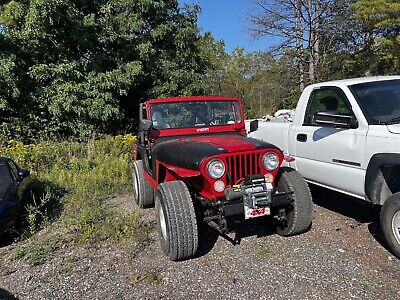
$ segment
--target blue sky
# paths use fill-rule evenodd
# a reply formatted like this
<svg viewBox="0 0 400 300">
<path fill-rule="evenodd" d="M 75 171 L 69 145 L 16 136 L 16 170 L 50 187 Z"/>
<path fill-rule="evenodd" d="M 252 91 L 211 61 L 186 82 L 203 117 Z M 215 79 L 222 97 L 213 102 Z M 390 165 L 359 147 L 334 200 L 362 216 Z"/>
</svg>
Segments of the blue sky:
<svg viewBox="0 0 400 300">
<path fill-rule="evenodd" d="M 255 41 L 252 39 L 247 31 L 249 24 L 246 17 L 253 7 L 249 0 L 179 0 L 180 5 L 185 3 L 190 4 L 197 3 L 202 7 L 202 11 L 199 17 L 199 25 L 203 32 L 210 31 L 217 40 L 223 39 L 225 42 L 227 52 L 230 52 L 238 46 L 244 48 L 246 52 L 261 50 L 268 50 L 269 44 L 269 40 L 265 38 Z"/>
</svg>

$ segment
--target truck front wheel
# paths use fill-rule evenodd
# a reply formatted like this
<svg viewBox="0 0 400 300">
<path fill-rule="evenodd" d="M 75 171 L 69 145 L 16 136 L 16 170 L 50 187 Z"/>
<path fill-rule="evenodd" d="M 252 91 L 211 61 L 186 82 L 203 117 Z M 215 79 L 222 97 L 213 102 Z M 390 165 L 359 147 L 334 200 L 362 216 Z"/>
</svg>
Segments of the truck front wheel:
<svg viewBox="0 0 400 300">
<path fill-rule="evenodd" d="M 381 210 L 380 215 L 380 222 L 382 231 L 386 241 L 389 247 L 392 251 L 395 256 L 400 259 L 400 193 L 396 193 L 388 198 L 384 204 Z"/>
<path fill-rule="evenodd" d="M 160 240 L 163 251 L 170 259 L 174 261 L 183 260 L 191 258 L 196 254 L 198 246 L 198 231 L 195 211 L 190 193 L 184 182 L 180 181 L 173 181 L 160 184 L 155 197 L 155 204 L 159 235 Z"/>
<path fill-rule="evenodd" d="M 284 236 L 291 236 L 305 232 L 311 225 L 312 221 L 313 205 L 311 194 L 308 185 L 300 174 L 296 170 L 289 168 L 280 168 L 279 177 L 276 188 L 278 192 L 292 192 L 293 202 L 287 207 L 284 210 L 280 211 L 278 224 L 276 229 L 278 234 Z"/>
<path fill-rule="evenodd" d="M 133 183 L 133 197 L 136 204 L 141 208 L 148 208 L 154 206 L 154 196 L 153 189 L 145 179 L 144 174 L 143 164 L 142 160 L 138 160 L 133 163 L 132 177 Z"/>
</svg>

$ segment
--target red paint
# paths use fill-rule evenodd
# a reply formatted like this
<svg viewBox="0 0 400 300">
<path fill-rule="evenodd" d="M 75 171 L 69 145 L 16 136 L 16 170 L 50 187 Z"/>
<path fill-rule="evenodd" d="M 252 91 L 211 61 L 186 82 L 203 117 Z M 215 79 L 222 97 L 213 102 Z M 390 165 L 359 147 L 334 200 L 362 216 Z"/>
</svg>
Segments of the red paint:
<svg viewBox="0 0 400 300">
<path fill-rule="evenodd" d="M 144 169 L 144 176 L 146 180 L 151 186 L 153 189 L 157 189 L 158 188 L 158 184 Z"/>
<path fill-rule="evenodd" d="M 183 128 L 175 129 L 161 129 L 163 130 L 152 129 L 150 133 L 150 137 L 154 139 L 161 137 L 177 136 L 198 135 L 202 135 L 210 133 L 220 133 L 225 132 L 227 133 L 236 131 L 241 130 L 240 128 L 245 126 L 243 121 L 242 123 L 231 124 L 216 126 L 209 126 L 206 132 L 197 130 L 204 127 Z M 240 129 L 234 129 L 238 127 Z"/>
<path fill-rule="evenodd" d="M 146 101 L 146 104 L 155 104 L 166 103 L 177 102 L 198 101 L 240 101 L 240 99 L 238 98 L 234 98 L 219 96 L 188 96 L 186 97 L 179 97 L 163 98 L 153 99 Z"/>
<path fill-rule="evenodd" d="M 151 186 L 156 189 L 159 183 L 177 180 L 183 180 L 192 190 L 208 200 L 215 201 L 219 198 L 224 196 L 224 192 L 216 192 L 214 189 L 214 184 L 217 180 L 210 178 L 206 169 L 207 163 L 212 159 L 219 158 L 226 164 L 227 172 L 218 180 L 222 180 L 228 188 L 235 184 L 241 184 L 246 175 L 265 174 L 270 173 L 275 179 L 279 168 L 271 172 L 265 170 L 262 164 L 261 158 L 264 153 L 272 151 L 278 155 L 281 164 L 284 158 L 282 153 L 276 149 L 257 149 L 253 143 L 249 143 L 244 137 L 248 135 L 245 128 L 243 106 L 240 99 L 214 96 L 196 96 L 192 97 L 185 97 L 154 99 L 146 102 L 147 118 L 150 119 L 150 109 L 151 105 L 169 102 L 200 101 L 238 101 L 241 112 L 242 120 L 240 123 L 220 125 L 218 126 L 205 126 L 189 128 L 179 128 L 155 130 L 151 130 L 149 138 L 151 142 L 154 142 L 160 137 L 172 136 L 179 140 L 184 141 L 191 140 L 205 143 L 220 147 L 228 151 L 228 152 L 205 159 L 200 166 L 200 171 L 184 169 L 184 168 L 169 165 L 158 161 L 156 162 L 154 178 L 144 171 L 144 176 Z M 226 133 L 232 133 L 236 132 L 240 135 L 231 134 L 221 135 L 216 135 L 211 133 Z M 256 213 L 265 214 L 261 210 L 252 213 Z M 134 147 L 134 154 L 136 150 Z"/>
<path fill-rule="evenodd" d="M 256 209 L 252 210 L 250 214 L 254 217 L 264 215 L 266 213 L 266 209 L 264 208 L 259 208 L 261 209 Z"/>
<path fill-rule="evenodd" d="M 295 158 L 291 156 L 284 156 L 284 160 L 289 163 L 295 161 Z"/>
<path fill-rule="evenodd" d="M 248 142 L 243 136 L 239 135 L 230 134 L 228 135 L 204 135 L 192 137 L 184 138 L 178 138 L 179 141 L 193 141 L 205 143 L 209 144 L 226 149 L 227 151 L 232 152 L 254 150 L 258 149 L 253 144 Z"/>
<path fill-rule="evenodd" d="M 175 166 L 170 165 L 162 162 L 157 162 L 158 166 L 159 169 L 160 167 L 160 165 L 166 169 L 167 170 L 171 171 L 176 174 L 175 178 L 183 178 L 199 176 L 201 174 L 200 171 L 192 170 L 187 169 Z"/>
<path fill-rule="evenodd" d="M 262 155 L 267 152 L 275 152 L 279 158 L 280 164 L 283 162 L 283 155 L 278 149 L 260 149 L 258 150 L 254 150 L 221 154 L 207 158 L 201 165 L 201 172 L 204 178 L 204 182 L 203 189 L 199 192 L 201 195 L 209 200 L 215 200 L 219 197 L 223 197 L 225 192 L 216 192 L 213 187 L 216 180 L 210 178 L 206 169 L 207 163 L 211 160 L 217 158 L 222 160 L 225 164 L 227 171 L 222 178 L 218 179 L 224 181 L 228 189 L 235 184 L 240 184 L 243 182 L 245 175 L 251 175 L 260 174 L 264 175 L 268 173 L 273 175 L 274 178 L 276 178 L 279 168 L 271 172 L 264 169 L 261 159 Z M 228 173 L 234 175 L 229 177 L 235 181 L 232 183 L 228 182 Z M 239 159 L 243 155 L 247 160 Z M 233 165 L 228 163 L 233 160 Z M 251 159 L 246 157 L 248 156 L 253 158 Z M 234 160 L 236 156 L 237 161 Z"/>
</svg>

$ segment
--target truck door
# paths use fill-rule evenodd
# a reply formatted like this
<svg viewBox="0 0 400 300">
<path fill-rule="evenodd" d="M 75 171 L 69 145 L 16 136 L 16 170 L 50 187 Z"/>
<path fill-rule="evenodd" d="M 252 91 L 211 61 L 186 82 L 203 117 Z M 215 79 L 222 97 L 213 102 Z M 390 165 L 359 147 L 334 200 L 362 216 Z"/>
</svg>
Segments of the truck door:
<svg viewBox="0 0 400 300">
<path fill-rule="evenodd" d="M 296 167 L 308 181 L 347 193 L 356 197 L 363 198 L 364 192 L 364 179 L 366 167 L 364 165 L 364 158 L 366 138 L 368 127 L 363 122 L 358 122 L 357 128 L 336 128 L 333 126 L 326 126 L 322 127 L 314 122 L 314 116 L 316 112 L 325 112 L 333 114 L 349 116 L 355 116 L 351 105 L 345 93 L 338 87 L 321 87 L 315 89 L 311 92 L 304 116 L 303 124 L 293 124 L 291 130 L 290 136 L 292 147 L 296 161 Z"/>
</svg>

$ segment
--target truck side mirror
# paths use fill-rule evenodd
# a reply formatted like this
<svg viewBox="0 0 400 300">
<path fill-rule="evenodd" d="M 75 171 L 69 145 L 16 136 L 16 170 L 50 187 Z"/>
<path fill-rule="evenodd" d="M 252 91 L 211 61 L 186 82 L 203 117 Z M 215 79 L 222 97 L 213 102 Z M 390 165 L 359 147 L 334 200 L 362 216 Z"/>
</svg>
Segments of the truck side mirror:
<svg viewBox="0 0 400 300">
<path fill-rule="evenodd" d="M 358 128 L 358 122 L 356 118 L 354 116 L 346 115 L 335 114 L 327 112 L 316 112 L 313 117 L 314 121 L 315 124 L 324 127 L 331 127 L 340 128 L 353 129 Z"/>
<path fill-rule="evenodd" d="M 152 122 L 151 120 L 143 119 L 140 122 L 139 127 L 139 131 L 149 131 L 152 126 Z"/>
<path fill-rule="evenodd" d="M 258 121 L 259 120 L 254 120 L 250 122 L 250 128 L 249 133 L 253 132 L 258 130 L 258 124 L 259 126 Z"/>
</svg>

